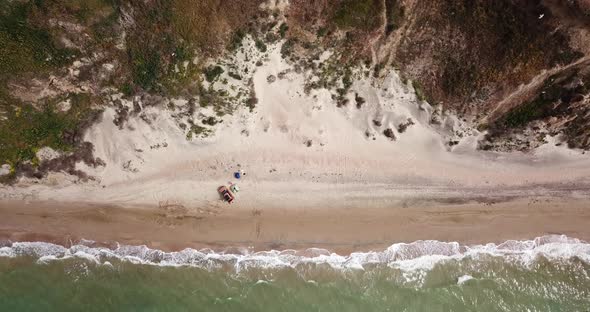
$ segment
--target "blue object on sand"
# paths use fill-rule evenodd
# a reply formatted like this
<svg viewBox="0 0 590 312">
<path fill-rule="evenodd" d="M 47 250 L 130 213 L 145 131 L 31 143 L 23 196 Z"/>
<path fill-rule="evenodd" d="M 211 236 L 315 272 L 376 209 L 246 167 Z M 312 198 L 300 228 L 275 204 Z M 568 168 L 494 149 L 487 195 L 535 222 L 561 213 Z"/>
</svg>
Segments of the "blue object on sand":
<svg viewBox="0 0 590 312">
<path fill-rule="evenodd" d="M 240 179 L 241 177 L 241 173 L 240 172 L 236 172 L 235 171 L 234 176 L 236 179 Z"/>
</svg>

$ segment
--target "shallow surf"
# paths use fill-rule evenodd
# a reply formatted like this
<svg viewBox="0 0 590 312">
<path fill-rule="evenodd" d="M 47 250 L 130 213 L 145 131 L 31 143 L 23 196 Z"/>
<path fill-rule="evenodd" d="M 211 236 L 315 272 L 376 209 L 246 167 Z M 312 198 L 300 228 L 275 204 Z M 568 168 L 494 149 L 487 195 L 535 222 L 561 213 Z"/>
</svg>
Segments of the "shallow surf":
<svg viewBox="0 0 590 312">
<path fill-rule="evenodd" d="M 141 246 L 119 246 L 113 249 L 93 247 L 94 243 L 88 241 L 68 248 L 41 242 L 9 243 L 0 248 L 0 310 L 5 311 L 241 311 L 587 311 L 590 307 L 590 244 L 574 238 L 554 235 L 527 241 L 508 241 L 503 243 L 467 246 L 454 242 L 424 241 L 394 244 L 385 250 L 338 255 L 323 249 L 292 250 L 253 252 L 246 248 L 229 252 L 187 249 L 177 252 L 165 252 Z"/>
</svg>

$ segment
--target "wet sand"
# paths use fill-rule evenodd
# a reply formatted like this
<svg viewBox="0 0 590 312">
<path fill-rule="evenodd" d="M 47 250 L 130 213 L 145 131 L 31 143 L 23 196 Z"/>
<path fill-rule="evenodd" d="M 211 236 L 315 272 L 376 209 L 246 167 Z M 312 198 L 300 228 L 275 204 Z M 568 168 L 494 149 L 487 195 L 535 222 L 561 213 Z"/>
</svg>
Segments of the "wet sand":
<svg viewBox="0 0 590 312">
<path fill-rule="evenodd" d="M 0 241 L 46 241 L 68 246 L 83 239 L 96 241 L 99 245 L 114 246 L 116 242 L 131 245 L 143 245 L 167 251 L 180 250 L 188 247 L 220 250 L 236 247 L 249 247 L 257 250 L 280 249 L 303 249 L 311 247 L 325 248 L 342 254 L 354 251 L 380 250 L 394 243 L 422 240 L 457 241 L 464 244 L 499 243 L 511 239 L 529 239 L 548 234 L 562 234 L 590 241 L 590 200 L 557 198 L 524 198 L 498 203 L 480 203 L 474 202 L 458 204 L 424 203 L 411 206 L 338 207 L 298 208 L 263 207 L 244 209 L 229 205 L 223 205 L 213 209 L 188 208 L 177 205 L 163 205 L 154 208 L 124 207 L 82 203 L 0 201 Z"/>
</svg>

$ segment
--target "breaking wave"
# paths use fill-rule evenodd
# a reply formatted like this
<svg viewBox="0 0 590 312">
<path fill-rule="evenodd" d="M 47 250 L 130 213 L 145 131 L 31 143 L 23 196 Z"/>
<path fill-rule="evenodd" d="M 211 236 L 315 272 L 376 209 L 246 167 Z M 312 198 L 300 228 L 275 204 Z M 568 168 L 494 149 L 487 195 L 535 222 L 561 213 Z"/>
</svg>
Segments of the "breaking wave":
<svg viewBox="0 0 590 312">
<path fill-rule="evenodd" d="M 529 265 L 541 256 L 547 259 L 569 259 L 576 258 L 586 263 L 590 263 L 590 243 L 563 235 L 550 235 L 524 241 L 510 240 L 503 243 L 467 246 L 454 242 L 442 242 L 433 240 L 419 241 L 411 243 L 395 243 L 383 251 L 357 252 L 346 255 L 339 255 L 324 249 L 314 248 L 303 250 L 275 250 L 254 252 L 246 249 L 229 252 L 218 252 L 208 249 L 186 249 L 176 252 L 167 252 L 142 246 L 120 245 L 116 248 L 92 247 L 93 241 L 84 241 L 68 248 L 58 245 L 41 242 L 19 242 L 9 243 L 0 248 L 0 257 L 32 257 L 39 263 L 76 258 L 97 264 L 110 265 L 111 261 L 118 260 L 138 264 L 164 266 L 188 266 L 206 269 L 229 269 L 238 272 L 252 268 L 270 268 L 295 267 L 308 264 L 327 265 L 335 269 L 365 270 L 369 266 L 381 265 L 406 271 L 431 270 L 439 263 L 459 260 L 467 258 L 476 260 L 484 256 L 501 257 L 508 261 L 525 266 Z"/>
</svg>

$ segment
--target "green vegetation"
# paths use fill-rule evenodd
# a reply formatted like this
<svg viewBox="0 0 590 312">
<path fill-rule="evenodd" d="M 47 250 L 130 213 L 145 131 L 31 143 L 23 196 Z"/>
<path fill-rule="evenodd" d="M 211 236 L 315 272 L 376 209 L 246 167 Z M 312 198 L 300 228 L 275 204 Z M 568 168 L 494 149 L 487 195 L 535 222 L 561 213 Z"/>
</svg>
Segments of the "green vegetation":
<svg viewBox="0 0 590 312">
<path fill-rule="evenodd" d="M 281 37 L 281 38 L 285 38 L 287 32 L 289 28 L 289 27 L 286 23 L 282 23 L 279 27 L 279 33 Z"/>
<path fill-rule="evenodd" d="M 134 92 L 133 87 L 130 83 L 125 83 L 118 89 L 126 96 L 131 96 L 133 93 Z"/>
<path fill-rule="evenodd" d="M 206 80 L 211 83 L 217 80 L 220 75 L 224 73 L 224 72 L 223 68 L 217 65 L 213 66 L 211 66 L 205 69 L 204 73 L 205 75 Z"/>
<path fill-rule="evenodd" d="M 399 0 L 386 0 L 386 17 L 387 21 L 386 28 L 386 33 L 389 34 L 399 28 L 403 20 L 405 13 L 404 7 L 400 5 Z"/>
<path fill-rule="evenodd" d="M 187 140 L 191 140 L 195 137 L 199 137 L 203 138 L 208 136 L 213 132 L 209 129 L 198 125 L 192 125 L 186 136 Z"/>
<path fill-rule="evenodd" d="M 525 103 L 509 111 L 501 120 L 501 124 L 506 127 L 519 127 L 524 126 L 532 121 L 546 118 L 550 116 L 556 115 L 566 111 L 570 103 L 576 96 L 581 97 L 589 92 L 588 87 L 583 83 L 576 83 L 577 73 L 573 72 L 568 76 L 559 78 L 552 76 L 547 79 L 539 94 L 534 100 Z"/>
<path fill-rule="evenodd" d="M 189 93 L 194 93 L 196 85 L 201 80 L 200 75 L 202 71 L 200 63 L 195 64 L 193 61 L 194 56 L 194 52 L 185 47 L 177 47 L 173 58 L 170 63 L 166 72 L 161 80 L 165 90 L 169 94 L 174 96 L 179 94 L 183 91 L 189 91 Z"/>
<path fill-rule="evenodd" d="M 50 33 L 45 29 L 36 26 L 31 22 L 31 17 L 36 7 L 34 3 L 20 2 L 13 3 L 9 2 L 3 2 L 0 6 L 0 78 L 8 73 L 12 75 L 25 72 L 38 72 L 64 65 L 70 61 L 74 55 L 74 51 L 57 47 L 52 40 Z"/>
<path fill-rule="evenodd" d="M 320 27 L 317 31 L 316 35 L 319 37 L 323 37 L 327 35 L 328 33 L 328 28 L 326 27 Z"/>
<path fill-rule="evenodd" d="M 80 125 L 90 118 L 93 112 L 91 108 L 91 97 L 87 94 L 72 94 L 67 97 L 71 104 L 71 108 L 66 112 L 59 112 L 56 108 L 57 100 L 44 103 L 40 110 L 28 104 L 21 103 L 6 94 L 0 94 L 0 116 L 6 117 L 0 124 L 0 163 L 8 163 L 14 168 L 19 164 L 25 161 L 33 161 L 37 150 L 42 147 L 48 146 L 56 150 L 65 151 L 72 150 L 75 146 L 75 140 L 76 132 Z M 65 97 L 59 100 L 66 100 Z"/>
<path fill-rule="evenodd" d="M 192 43 L 196 47 L 206 50 L 211 51 L 210 49 L 218 46 L 223 42 L 216 30 L 220 28 L 223 22 L 223 13 L 217 12 L 218 7 L 213 0 L 203 0 L 199 1 L 189 0 L 173 0 L 164 2 L 170 2 L 169 8 L 170 22 L 172 33 L 179 36 L 183 41 Z"/>
<path fill-rule="evenodd" d="M 247 99 L 245 104 L 249 109 L 250 112 L 253 112 L 255 108 L 258 103 L 258 100 L 256 96 L 254 94 Z"/>
<path fill-rule="evenodd" d="M 102 22 L 103 17 L 112 16 L 114 11 L 111 0 L 36 0 L 34 1 L 1 1 L 0 6 L 0 164 L 8 163 L 13 170 L 11 176 L 2 178 L 2 182 L 6 182 L 13 178 L 19 165 L 29 161 L 35 166 L 39 164 L 34 154 L 41 148 L 47 146 L 59 151 L 75 151 L 80 142 L 80 130 L 96 112 L 90 107 L 93 100 L 89 94 L 64 94 L 51 98 L 46 98 L 33 103 L 24 102 L 11 95 L 8 87 L 10 83 L 22 84 L 32 77 L 43 79 L 50 74 L 61 70 L 81 55 L 81 51 L 65 48 L 57 38 L 70 35 L 63 29 L 50 26 L 49 22 L 51 18 L 80 23 L 89 26 Z M 70 104 L 70 108 L 64 112 L 59 111 L 57 104 L 67 100 Z"/>
<path fill-rule="evenodd" d="M 242 80 L 242 78 L 238 73 L 230 71 L 229 73 L 228 71 L 228 76 L 236 80 Z"/>
<path fill-rule="evenodd" d="M 114 28 L 117 24 L 119 19 L 119 12 L 115 5 L 114 5 L 108 10 L 105 11 L 109 13 L 105 17 L 93 23 L 90 27 L 92 34 L 95 39 L 97 43 L 101 43 L 103 44 L 113 40 L 114 36 L 116 33 Z"/>
<path fill-rule="evenodd" d="M 412 83 L 416 96 L 419 101 L 425 101 L 426 99 L 426 97 L 422 88 L 419 82 L 415 80 L 413 80 Z"/>
<path fill-rule="evenodd" d="M 228 92 L 225 90 L 216 90 L 211 87 L 207 88 L 200 86 L 199 97 L 199 103 L 201 107 L 212 107 L 217 116 L 221 117 L 221 116 L 232 113 L 234 109 L 232 102 L 235 98 L 229 96 Z"/>
<path fill-rule="evenodd" d="M 441 93 L 454 99 L 452 102 L 462 103 L 481 96 L 487 96 L 490 86 L 500 85 L 513 87 L 528 81 L 540 71 L 557 65 L 569 63 L 582 55 L 572 51 L 567 36 L 560 32 L 556 32 L 553 26 L 538 18 L 539 14 L 528 8 L 509 1 L 448 1 L 445 5 L 441 5 L 436 16 L 417 21 L 415 23 L 429 25 L 434 30 L 429 36 L 437 36 L 436 29 L 450 27 L 452 33 L 460 33 L 469 44 L 464 47 L 434 44 L 433 51 L 440 51 L 434 59 L 440 62 L 439 67 L 442 71 Z"/>
<path fill-rule="evenodd" d="M 171 25 L 172 33 L 176 35 L 185 42 L 189 43 L 202 52 L 208 55 L 214 55 L 220 53 L 224 46 L 233 49 L 237 48 L 246 32 L 237 29 L 246 28 L 246 24 L 259 10 L 259 6 L 262 1 L 258 0 L 242 1 L 244 0 L 226 0 L 222 1 L 216 0 L 158 0 L 163 5 L 169 2 L 169 13 L 171 17 Z M 227 42 L 227 35 L 234 33 L 231 43 Z"/>
<path fill-rule="evenodd" d="M 215 39 L 208 36 L 214 33 L 203 24 L 203 16 L 211 7 L 202 12 L 197 10 L 198 7 L 210 5 L 212 1 L 201 1 L 197 2 L 181 0 L 165 1 L 156 1 L 146 4 L 139 0 L 135 0 L 134 20 L 136 24 L 131 34 L 127 37 L 128 46 L 127 55 L 133 85 L 146 91 L 175 96 L 184 92 L 193 93 L 197 82 L 202 71 L 200 62 L 196 64 L 192 61 L 199 52 L 211 52 Z M 204 30 L 199 34 L 198 29 Z"/>
<path fill-rule="evenodd" d="M 212 116 L 205 118 L 202 121 L 202 123 L 206 125 L 213 126 L 220 122 L 221 121 Z"/>
<path fill-rule="evenodd" d="M 129 54 L 131 62 L 133 79 L 134 83 L 146 90 L 150 90 L 155 87 L 160 77 L 162 69 L 161 58 L 160 54 L 157 50 L 147 49 L 130 49 Z"/>
<path fill-rule="evenodd" d="M 174 38 L 170 36 L 171 28 L 170 11 L 171 13 L 171 4 L 157 2 L 151 5 L 142 5 L 136 4 L 133 17 L 135 22 L 135 26 L 132 31 L 127 36 L 127 61 L 130 78 L 135 90 L 140 88 L 146 91 L 164 92 L 162 85 L 162 80 L 168 71 L 172 56 L 177 47 Z"/>
<path fill-rule="evenodd" d="M 245 38 L 246 34 L 242 29 L 238 29 L 238 30 L 234 32 L 228 45 L 228 50 L 230 51 L 234 51 L 238 49 L 242 44 L 243 39 Z"/>
<path fill-rule="evenodd" d="M 35 5 L 42 11 L 48 15 L 57 16 L 66 14 L 75 18 L 76 22 L 88 26 L 100 21 L 102 17 L 107 16 L 114 12 L 114 9 L 116 5 L 116 0 L 35 0 Z"/>
<path fill-rule="evenodd" d="M 581 52 L 576 50 L 568 49 L 562 49 L 564 50 L 560 50 L 556 57 L 556 62 L 560 64 L 568 64 L 583 57 L 584 57 L 584 53 Z"/>
<path fill-rule="evenodd" d="M 352 78 L 352 71 L 349 67 L 345 67 L 344 72 L 342 79 L 342 81 L 344 89 L 348 91 L 352 86 L 353 83 Z"/>
<path fill-rule="evenodd" d="M 323 88 L 336 91 L 336 99 L 340 106 L 344 106 L 346 101 L 346 96 L 353 84 L 354 73 L 353 73 L 351 65 L 343 62 L 341 55 L 333 55 L 322 63 L 322 64 L 315 73 L 318 79 L 311 82 L 305 82 L 304 90 L 307 94 L 313 89 L 318 89 Z"/>
<path fill-rule="evenodd" d="M 97 83 L 97 87 L 115 87 L 128 97 L 138 92 L 146 92 L 166 97 L 184 95 L 194 98 L 200 97 L 202 105 L 211 105 L 218 116 L 232 112 L 237 101 L 224 91 L 201 90 L 202 74 L 210 82 L 216 81 L 224 70 L 219 66 L 212 66 L 205 72 L 202 62 L 195 61 L 218 55 L 228 42 L 228 35 L 235 32 L 234 45 L 239 46 L 245 34 L 246 24 L 259 10 L 260 0 L 249 1 L 231 0 L 220 2 L 216 0 L 149 0 L 13 0 L 0 2 L 0 165 L 7 163 L 18 170 L 19 165 L 29 161 L 35 164 L 35 153 L 40 147 L 48 146 L 60 151 L 79 151 L 81 131 L 95 114 L 89 103 L 100 101 L 100 96 L 85 94 L 61 94 L 29 102 L 20 99 L 8 89 L 8 85 L 16 84 L 24 90 L 33 78 L 47 84 L 62 80 L 67 67 L 75 60 L 97 52 L 101 59 L 93 64 L 84 63 L 79 74 L 71 83 L 86 82 Z M 209 129 L 195 125 L 190 128 L 190 137 L 208 135 Z M 123 7 L 134 23 L 119 23 Z M 121 51 L 118 39 L 122 31 L 126 33 L 125 51 Z M 61 112 L 58 103 L 70 99 L 71 109 Z M 213 116 L 202 120 L 206 124 L 212 125 L 220 121 Z M 256 46 L 262 51 L 266 50 L 265 42 L 259 41 Z M 80 46 L 79 50 L 64 48 L 71 45 Z M 55 80 L 49 81 L 49 75 L 56 76 Z M 234 73 L 234 79 L 243 79 Z M 55 20 L 64 23 L 57 26 Z M 279 30 L 287 32 L 283 25 Z"/>
<path fill-rule="evenodd" d="M 267 47 L 265 43 L 262 40 L 258 39 L 255 41 L 255 45 L 258 50 L 263 53 L 267 51 Z"/>
<path fill-rule="evenodd" d="M 529 122 L 538 119 L 542 118 L 544 115 L 544 109 L 545 105 L 550 104 L 550 102 L 537 99 L 537 100 L 530 102 L 524 104 L 514 109 L 508 113 L 505 117 L 503 121 L 505 126 L 510 127 L 518 127 L 526 125 Z"/>
<path fill-rule="evenodd" d="M 495 69 L 491 69 L 484 72 L 484 68 L 480 69 L 474 64 L 466 63 L 460 60 L 448 58 L 444 66 L 442 74 L 442 88 L 445 93 L 451 95 L 458 95 L 465 97 L 471 94 L 476 90 L 477 90 L 485 84 L 487 80 L 481 75 L 492 76 Z"/>
<path fill-rule="evenodd" d="M 347 28 L 362 30 L 371 30 L 380 25 L 380 20 L 379 16 L 383 10 L 382 1 L 376 0 L 343 0 L 336 11 L 332 21 L 340 28 Z"/>
</svg>

